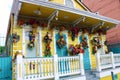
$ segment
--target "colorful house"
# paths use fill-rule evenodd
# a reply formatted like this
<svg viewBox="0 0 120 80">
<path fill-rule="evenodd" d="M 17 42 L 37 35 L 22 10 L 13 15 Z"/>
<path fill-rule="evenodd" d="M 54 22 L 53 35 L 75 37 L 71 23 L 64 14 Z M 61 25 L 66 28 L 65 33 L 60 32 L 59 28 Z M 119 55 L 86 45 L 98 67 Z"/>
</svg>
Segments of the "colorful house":
<svg viewBox="0 0 120 80">
<path fill-rule="evenodd" d="M 107 30 L 111 28 L 116 26 L 119 22 L 119 21 L 106 17 L 100 15 L 95 13 L 91 13 L 79 0 L 15 0 L 13 4 L 12 10 L 11 12 L 8 30 L 6 44 L 8 51 L 7 51 L 11 57 L 12 56 L 13 61 L 12 78 L 14 80 L 38 80 L 45 79 L 52 80 L 50 79 L 59 80 L 105 80 L 107 76 L 111 76 L 111 71 L 113 76 L 113 79 L 116 74 L 120 73 L 120 55 L 118 54 L 109 53 L 107 50 L 107 46 L 104 44 L 106 40 L 105 34 Z M 116 76 L 119 78 L 120 80 L 120 76 Z M 113 80 L 111 79 L 109 78 L 109 80 Z"/>
</svg>

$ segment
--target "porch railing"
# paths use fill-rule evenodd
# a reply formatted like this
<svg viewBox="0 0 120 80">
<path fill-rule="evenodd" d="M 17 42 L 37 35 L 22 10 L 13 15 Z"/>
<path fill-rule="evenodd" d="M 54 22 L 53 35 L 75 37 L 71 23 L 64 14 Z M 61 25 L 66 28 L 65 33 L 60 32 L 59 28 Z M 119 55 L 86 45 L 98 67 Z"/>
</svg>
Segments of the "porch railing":
<svg viewBox="0 0 120 80">
<path fill-rule="evenodd" d="M 96 59 L 97 67 L 97 71 L 102 71 L 104 69 L 115 68 L 119 66 L 120 66 L 120 54 L 113 54 L 113 52 L 108 53 L 110 54 L 104 54 L 100 55 L 99 53 L 96 53 Z"/>
<path fill-rule="evenodd" d="M 54 78 L 54 80 L 58 80 L 61 77 L 65 76 L 78 74 L 80 75 L 84 75 L 83 59 L 83 55 L 81 54 L 77 56 L 67 57 L 57 57 L 57 55 L 53 56 L 55 57 L 45 58 L 22 58 L 22 55 L 18 55 L 16 61 L 16 80 L 32 80 L 43 79 L 47 79 Z"/>
</svg>

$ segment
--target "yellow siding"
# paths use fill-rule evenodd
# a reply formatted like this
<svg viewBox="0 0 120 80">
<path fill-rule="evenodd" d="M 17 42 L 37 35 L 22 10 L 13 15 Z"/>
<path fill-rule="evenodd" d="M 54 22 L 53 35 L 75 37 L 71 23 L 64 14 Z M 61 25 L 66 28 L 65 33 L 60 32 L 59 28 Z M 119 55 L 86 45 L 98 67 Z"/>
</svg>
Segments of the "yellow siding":
<svg viewBox="0 0 120 80">
<path fill-rule="evenodd" d="M 13 29 L 13 33 L 18 33 L 16 34 L 20 36 L 20 40 L 16 43 L 13 43 L 13 56 L 14 58 L 14 54 L 17 52 L 15 51 L 22 50 L 22 28 L 18 27 L 20 26 L 15 26 Z"/>
<path fill-rule="evenodd" d="M 96 58 L 94 54 L 92 54 L 92 47 L 91 40 L 93 39 L 94 35 L 90 34 L 92 35 L 89 35 L 89 42 L 90 52 L 91 56 L 90 54 L 91 60 L 92 69 L 95 69 L 96 67 Z"/>
<path fill-rule="evenodd" d="M 48 32 L 50 31 L 45 29 L 43 30 L 42 31 L 42 56 L 44 56 L 45 44 L 43 40 L 45 35 L 46 35 L 47 31 Z M 52 36 L 52 41 L 50 45 L 51 47 L 51 52 L 53 56 L 54 54 L 54 36 L 53 38 Z M 53 36 L 53 33 L 51 33 L 52 35 Z"/>
<path fill-rule="evenodd" d="M 120 73 L 118 73 L 118 80 L 120 80 Z"/>
<path fill-rule="evenodd" d="M 49 1 L 54 2 L 60 4 L 64 4 L 64 0 L 51 0 Z"/>
<path fill-rule="evenodd" d="M 80 10 L 84 10 L 86 9 L 77 2 L 78 1 L 73 0 L 75 7 L 76 8 Z"/>
<path fill-rule="evenodd" d="M 71 36 L 72 35 L 68 35 L 68 47 L 70 44 L 74 44 L 74 45 L 78 44 L 78 37 L 76 37 L 74 41 L 72 41 Z"/>
<path fill-rule="evenodd" d="M 112 80 L 112 77 L 110 76 L 106 76 L 108 77 L 104 77 L 99 80 Z"/>
</svg>

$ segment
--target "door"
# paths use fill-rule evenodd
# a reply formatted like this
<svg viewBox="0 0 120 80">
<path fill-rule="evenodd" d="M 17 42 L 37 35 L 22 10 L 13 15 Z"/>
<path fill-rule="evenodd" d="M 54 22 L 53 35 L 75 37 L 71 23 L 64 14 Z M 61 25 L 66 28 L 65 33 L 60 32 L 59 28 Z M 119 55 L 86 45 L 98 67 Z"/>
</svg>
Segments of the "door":
<svg viewBox="0 0 120 80">
<path fill-rule="evenodd" d="M 38 39 L 38 35 L 40 34 L 34 33 L 33 34 L 35 35 L 34 39 L 35 37 L 33 44 L 35 46 L 31 47 L 29 46 L 30 44 L 29 45 L 30 41 L 30 35 L 29 37 L 30 33 L 31 31 L 32 33 L 32 29 L 26 29 L 24 32 L 24 39 L 23 37 L 24 45 L 24 53 L 25 57 L 37 57 L 38 51 L 38 46 L 39 44 Z"/>
<path fill-rule="evenodd" d="M 12 80 L 12 58 L 10 57 L 0 57 L 0 80 Z"/>
<path fill-rule="evenodd" d="M 86 48 L 83 55 L 84 67 L 85 70 L 90 70 L 91 69 L 90 62 L 90 57 L 89 48 L 90 47 Z M 79 38 L 79 42 L 83 41 L 82 40 L 82 35 L 80 35 Z M 83 36 L 87 39 L 87 43 L 88 41 L 88 35 Z"/>
<path fill-rule="evenodd" d="M 55 38 L 56 48 L 56 54 L 59 56 L 57 57 L 68 56 L 67 45 L 67 35 L 64 33 L 62 34 L 64 39 L 66 43 L 66 45 L 64 47 L 60 48 L 59 47 L 57 43 L 57 42 L 60 38 L 60 36 L 58 32 L 55 34 Z"/>
</svg>

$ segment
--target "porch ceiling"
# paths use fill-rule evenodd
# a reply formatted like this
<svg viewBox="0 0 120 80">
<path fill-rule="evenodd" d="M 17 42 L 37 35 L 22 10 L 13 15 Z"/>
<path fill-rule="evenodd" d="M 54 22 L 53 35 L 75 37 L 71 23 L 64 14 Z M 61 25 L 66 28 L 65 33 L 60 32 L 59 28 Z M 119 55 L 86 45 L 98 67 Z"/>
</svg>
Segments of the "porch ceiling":
<svg viewBox="0 0 120 80">
<path fill-rule="evenodd" d="M 56 11 L 56 9 L 42 6 L 38 5 L 36 5 L 28 3 L 23 2 L 20 10 L 19 14 L 24 16 L 28 16 L 40 18 L 44 18 L 47 19 L 52 13 Z M 72 13 L 67 11 L 59 10 L 58 19 L 58 21 L 66 22 L 70 24 L 71 24 L 76 20 L 82 17 L 84 15 Z M 90 27 L 88 28 L 94 27 L 95 24 L 99 24 L 102 20 L 101 20 L 87 16 L 86 15 L 85 21 L 78 22 L 80 23 L 78 25 L 81 27 Z M 108 27 L 106 26 L 112 27 L 116 26 L 116 24 L 109 22 L 103 21 L 105 22 L 104 26 L 101 27 L 106 28 Z M 34 11 L 38 9 L 40 9 L 40 10 L 42 14 L 40 15 L 35 14 Z"/>
</svg>

